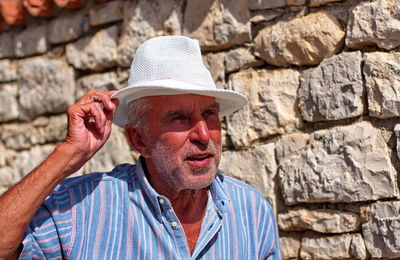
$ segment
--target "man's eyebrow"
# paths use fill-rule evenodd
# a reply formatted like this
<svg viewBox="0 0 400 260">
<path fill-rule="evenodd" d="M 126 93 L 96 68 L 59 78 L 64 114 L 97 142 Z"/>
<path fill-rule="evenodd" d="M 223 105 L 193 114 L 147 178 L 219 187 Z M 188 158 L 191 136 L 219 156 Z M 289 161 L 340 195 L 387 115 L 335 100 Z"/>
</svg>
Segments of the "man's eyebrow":
<svg viewBox="0 0 400 260">
<path fill-rule="evenodd" d="M 163 123 L 168 122 L 169 119 L 179 115 L 186 114 L 187 112 L 188 111 L 180 110 L 170 110 L 172 111 L 168 111 L 162 119 L 161 122 Z"/>
<path fill-rule="evenodd" d="M 215 104 L 209 106 L 205 108 L 205 110 L 209 110 L 214 109 L 220 110 L 220 106 L 219 103 L 215 103 Z"/>
</svg>

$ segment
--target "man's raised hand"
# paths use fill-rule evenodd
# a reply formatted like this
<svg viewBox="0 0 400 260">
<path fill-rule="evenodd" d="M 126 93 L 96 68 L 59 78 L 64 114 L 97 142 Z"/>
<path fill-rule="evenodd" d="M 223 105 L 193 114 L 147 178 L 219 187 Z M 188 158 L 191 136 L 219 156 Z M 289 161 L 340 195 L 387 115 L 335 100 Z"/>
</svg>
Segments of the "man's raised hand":
<svg viewBox="0 0 400 260">
<path fill-rule="evenodd" d="M 92 157 L 104 144 L 109 138 L 111 131 L 112 123 L 118 103 L 118 99 L 111 99 L 111 96 L 117 91 L 100 91 L 90 90 L 75 104 L 70 106 L 67 111 L 68 117 L 68 131 L 65 143 L 76 149 L 76 154 L 79 158 L 84 163 Z"/>
</svg>

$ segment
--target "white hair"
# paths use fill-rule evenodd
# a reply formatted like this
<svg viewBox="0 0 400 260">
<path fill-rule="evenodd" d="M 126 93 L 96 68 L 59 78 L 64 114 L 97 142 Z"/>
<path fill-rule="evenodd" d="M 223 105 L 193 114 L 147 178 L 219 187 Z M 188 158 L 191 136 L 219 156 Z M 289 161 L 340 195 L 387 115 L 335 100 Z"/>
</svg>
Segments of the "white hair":
<svg viewBox="0 0 400 260">
<path fill-rule="evenodd" d="M 144 97 L 137 99 L 130 102 L 129 102 L 127 106 L 128 110 L 128 117 L 129 123 L 132 127 L 137 128 L 145 128 L 146 126 L 144 118 L 145 113 L 150 110 L 150 102 Z"/>
</svg>

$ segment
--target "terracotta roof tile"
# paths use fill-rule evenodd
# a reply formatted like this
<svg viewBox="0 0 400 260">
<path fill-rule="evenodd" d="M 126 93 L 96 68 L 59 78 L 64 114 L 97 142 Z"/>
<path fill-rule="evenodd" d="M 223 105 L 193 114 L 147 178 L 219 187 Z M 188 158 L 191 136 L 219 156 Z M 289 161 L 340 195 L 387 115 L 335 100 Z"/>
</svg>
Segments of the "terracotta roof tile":
<svg viewBox="0 0 400 260">
<path fill-rule="evenodd" d="M 22 3 L 22 0 L 2 0 L 0 3 L 1 10 L 1 14 L 6 23 L 10 25 L 21 25 L 25 24 L 26 19 L 25 18 L 25 10 Z"/>
<path fill-rule="evenodd" d="M 45 17 L 49 17 L 53 16 L 54 12 L 54 4 L 52 0 L 24 0 L 24 5 L 25 7 L 31 15 L 36 16 Z"/>
<path fill-rule="evenodd" d="M 86 0 L 54 0 L 55 3 L 61 8 L 79 8 L 83 6 L 85 1 Z"/>
<path fill-rule="evenodd" d="M 60 8 L 80 8 L 84 6 L 87 0 L 0 0 L 0 32 L 8 27 L 6 26 L 2 26 L 2 20 L 9 25 L 17 26 L 20 25 L 25 25 L 26 21 L 26 10 L 33 16 L 46 17 L 50 17 L 55 15 L 55 6 L 58 6 Z M 110 0 L 95 0 L 95 2 L 106 2 Z"/>
</svg>

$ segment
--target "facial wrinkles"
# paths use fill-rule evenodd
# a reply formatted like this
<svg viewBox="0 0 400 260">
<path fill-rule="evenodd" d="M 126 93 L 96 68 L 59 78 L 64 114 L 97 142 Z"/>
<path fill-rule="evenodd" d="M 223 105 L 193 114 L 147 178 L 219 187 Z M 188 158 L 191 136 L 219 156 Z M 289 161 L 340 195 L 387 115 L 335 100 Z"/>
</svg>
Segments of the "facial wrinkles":
<svg viewBox="0 0 400 260">
<path fill-rule="evenodd" d="M 220 147 L 217 147 L 211 139 L 208 144 L 196 144 L 188 142 L 178 151 L 174 150 L 173 147 L 160 141 L 154 143 L 152 151 L 152 160 L 157 171 L 162 174 L 163 180 L 166 183 L 171 187 L 178 189 L 199 189 L 204 188 L 210 185 L 215 175 L 219 163 Z M 214 163 L 204 167 L 196 167 L 188 165 L 185 161 L 186 158 L 195 156 L 200 153 L 208 153 L 213 155 Z M 198 181 L 191 181 L 191 176 L 202 176 L 207 178 L 195 179 Z M 147 139 L 151 141 L 155 139 Z"/>
</svg>

